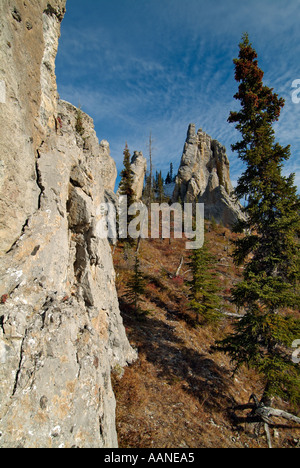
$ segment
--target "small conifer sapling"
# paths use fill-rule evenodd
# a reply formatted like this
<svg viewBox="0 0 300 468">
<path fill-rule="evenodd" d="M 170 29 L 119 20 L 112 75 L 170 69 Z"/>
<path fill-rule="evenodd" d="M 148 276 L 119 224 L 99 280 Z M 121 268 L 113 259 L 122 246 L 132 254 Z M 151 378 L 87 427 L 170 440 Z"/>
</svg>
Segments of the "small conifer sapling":
<svg viewBox="0 0 300 468">
<path fill-rule="evenodd" d="M 210 324 L 218 322 L 221 316 L 220 311 L 221 300 L 219 295 L 220 291 L 219 281 L 216 275 L 215 267 L 216 261 L 215 257 L 211 254 L 206 244 L 202 248 L 192 251 L 190 259 L 189 266 L 192 272 L 192 279 L 189 283 L 190 289 L 189 300 L 190 298 L 189 307 L 195 314 L 196 318 L 196 322 L 203 324 Z"/>
<path fill-rule="evenodd" d="M 134 267 L 132 275 L 127 284 L 125 293 L 125 297 L 129 305 L 133 307 L 136 316 L 141 316 L 145 314 L 141 308 L 141 298 L 145 292 L 145 279 L 140 267 L 140 262 L 136 254 L 135 259 Z"/>
</svg>

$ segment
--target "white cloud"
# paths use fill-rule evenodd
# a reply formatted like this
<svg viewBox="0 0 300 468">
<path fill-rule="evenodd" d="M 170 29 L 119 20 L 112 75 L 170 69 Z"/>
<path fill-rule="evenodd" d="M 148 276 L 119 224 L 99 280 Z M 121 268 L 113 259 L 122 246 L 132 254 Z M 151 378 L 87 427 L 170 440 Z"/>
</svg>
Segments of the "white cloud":
<svg viewBox="0 0 300 468">
<path fill-rule="evenodd" d="M 213 0 L 209 2 L 201 0 L 139 0 L 134 8 L 118 1 L 120 8 L 114 16 L 112 3 L 97 19 L 90 18 L 81 24 L 80 28 L 75 24 L 68 24 L 68 14 L 63 23 L 63 33 L 59 51 L 59 91 L 62 96 L 76 105 L 80 102 L 82 106 L 94 119 L 99 137 L 108 139 L 120 169 L 123 157 L 122 153 L 126 139 L 132 150 L 142 150 L 147 156 L 147 141 L 151 130 L 155 141 L 154 162 L 158 169 L 168 170 L 170 161 L 174 161 L 174 166 L 179 165 L 188 125 L 191 121 L 226 146 L 231 163 L 232 178 L 237 180 L 242 170 L 242 164 L 231 151 L 230 147 L 239 137 L 233 126 L 227 123 L 229 113 L 236 105 L 233 96 L 237 88 L 234 78 L 232 59 L 238 52 L 238 42 L 243 31 L 248 30 L 252 41 L 259 54 L 260 65 L 265 71 L 265 83 L 287 99 L 287 103 L 276 129 L 276 136 L 281 144 L 292 144 L 292 157 L 286 167 L 298 170 L 300 105 L 296 106 L 291 101 L 291 82 L 300 76 L 299 60 L 300 48 L 298 20 L 299 0 L 251 0 L 244 2 L 237 0 Z M 82 12 L 89 11 L 88 3 L 96 18 L 95 0 L 88 0 Z"/>
</svg>

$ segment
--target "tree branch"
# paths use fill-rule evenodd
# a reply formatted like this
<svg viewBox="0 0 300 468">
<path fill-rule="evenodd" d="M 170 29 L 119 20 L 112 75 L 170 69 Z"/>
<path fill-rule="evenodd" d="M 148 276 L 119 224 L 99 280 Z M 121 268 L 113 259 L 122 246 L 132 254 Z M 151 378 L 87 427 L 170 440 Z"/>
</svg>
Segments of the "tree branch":
<svg viewBox="0 0 300 468">
<path fill-rule="evenodd" d="M 181 259 L 180 264 L 176 272 L 175 277 L 177 278 L 180 274 L 180 272 L 184 263 L 184 258 L 182 255 Z"/>
<path fill-rule="evenodd" d="M 273 448 L 272 443 L 271 436 L 269 428 L 269 426 L 266 422 L 264 425 L 264 428 L 266 435 L 269 449 L 272 449 Z"/>
<path fill-rule="evenodd" d="M 295 423 L 300 424 L 300 418 L 292 414 L 278 409 L 274 409 L 270 407 L 265 407 L 264 409 L 268 414 L 268 416 L 282 418 Z"/>
</svg>

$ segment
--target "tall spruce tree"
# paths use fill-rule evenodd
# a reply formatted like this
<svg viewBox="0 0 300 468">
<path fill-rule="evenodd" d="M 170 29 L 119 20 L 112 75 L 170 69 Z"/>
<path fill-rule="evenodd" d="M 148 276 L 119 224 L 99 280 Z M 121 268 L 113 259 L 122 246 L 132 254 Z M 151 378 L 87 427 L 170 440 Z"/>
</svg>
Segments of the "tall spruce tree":
<svg viewBox="0 0 300 468">
<path fill-rule="evenodd" d="M 133 184 L 134 180 L 133 175 L 131 168 L 131 157 L 129 149 L 126 142 L 125 148 L 123 153 L 124 157 L 123 164 L 124 168 L 121 173 L 121 181 L 119 187 L 119 196 L 127 196 L 127 206 L 121 206 L 118 214 L 127 219 L 127 234 L 128 232 L 128 227 L 130 223 L 135 217 L 127 214 L 128 208 L 136 201 L 136 197 L 135 193 L 133 189 Z M 135 244 L 135 240 L 127 237 L 127 243 L 132 246 Z M 122 213 L 122 210 L 126 210 L 126 213 Z"/>
<path fill-rule="evenodd" d="M 133 174 L 131 168 L 131 157 L 129 149 L 126 142 L 125 148 L 123 153 L 124 157 L 123 164 L 124 168 L 121 173 L 121 181 L 119 187 L 119 191 L 120 195 L 127 196 L 128 206 L 131 206 L 135 201 L 135 194 L 133 188 L 133 181 L 134 183 Z"/>
<path fill-rule="evenodd" d="M 164 180 L 162 176 L 162 172 L 160 170 L 160 174 L 159 172 L 157 178 L 157 184 L 156 182 L 157 188 L 157 200 L 161 205 L 164 201 L 165 196 L 164 191 Z"/>
<path fill-rule="evenodd" d="M 206 243 L 202 248 L 192 251 L 189 264 L 192 274 L 192 279 L 189 283 L 190 289 L 189 300 L 189 307 L 195 314 L 196 318 L 196 322 L 203 324 L 210 324 L 215 323 L 219 320 L 221 315 L 219 310 L 221 302 L 219 294 L 220 290 L 219 282 L 216 276 L 215 268 L 216 262 L 216 258 L 210 253 Z"/>
<path fill-rule="evenodd" d="M 170 173 L 168 172 L 165 182 L 165 184 L 169 184 L 173 181 L 171 181 Z"/>
<path fill-rule="evenodd" d="M 296 320 L 294 311 L 299 309 L 299 265 L 300 201 L 294 182 L 294 175 L 285 178 L 282 173 L 283 163 L 290 158 L 290 147 L 283 147 L 275 141 L 274 123 L 279 119 L 281 111 L 284 106 L 284 100 L 263 84 L 264 72 L 258 67 L 257 54 L 245 34 L 240 45 L 239 58 L 234 60 L 236 81 L 240 83 L 235 99 L 241 102 L 241 110 L 230 113 L 229 122 L 235 124 L 242 137 L 232 148 L 245 164 L 245 171 L 239 180 L 236 193 L 239 198 L 247 197 L 246 220 L 239 224 L 238 231 L 246 233 L 236 244 L 234 256 L 236 263 L 245 265 L 243 281 L 234 288 L 233 297 L 235 304 L 246 312 L 244 316 L 236 325 L 234 333 L 218 344 L 219 348 L 229 354 L 237 366 L 246 365 L 257 370 L 264 380 L 265 390 L 262 397 L 263 401 L 275 396 L 285 398 L 296 404 L 300 404 L 300 367 L 292 362 L 290 349 L 294 340 L 300 339 L 300 321 Z"/>
</svg>

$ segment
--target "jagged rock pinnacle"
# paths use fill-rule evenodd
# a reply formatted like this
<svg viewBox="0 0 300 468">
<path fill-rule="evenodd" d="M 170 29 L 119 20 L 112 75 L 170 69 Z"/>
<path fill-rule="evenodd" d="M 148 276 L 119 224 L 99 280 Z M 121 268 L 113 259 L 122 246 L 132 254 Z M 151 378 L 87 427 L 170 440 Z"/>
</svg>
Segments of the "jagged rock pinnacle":
<svg viewBox="0 0 300 468">
<path fill-rule="evenodd" d="M 234 190 L 230 178 L 230 166 L 225 147 L 220 144 L 217 140 L 214 140 L 200 128 L 196 134 L 196 128 L 194 124 L 190 124 L 189 126 L 180 166 L 176 180 L 176 184 L 173 196 L 173 201 L 178 201 L 180 197 L 183 202 L 192 202 L 196 201 L 205 204 L 205 217 L 208 219 L 214 218 L 217 222 L 232 226 L 237 220 L 243 217 L 242 208 L 240 204 L 233 195 Z"/>
</svg>

